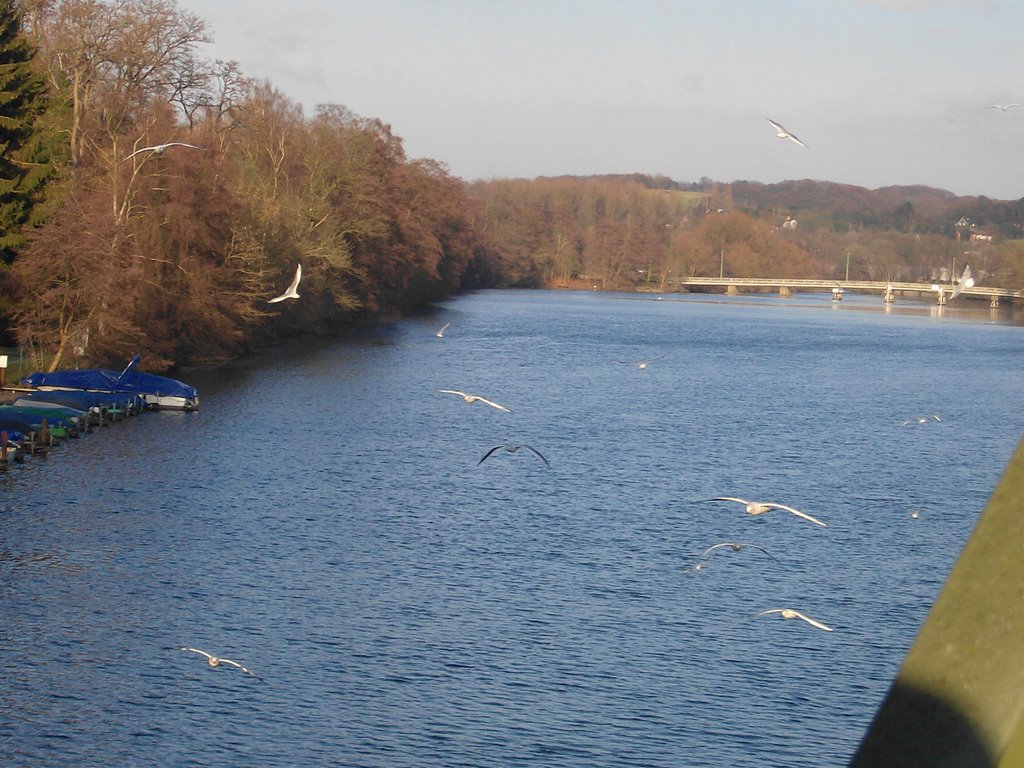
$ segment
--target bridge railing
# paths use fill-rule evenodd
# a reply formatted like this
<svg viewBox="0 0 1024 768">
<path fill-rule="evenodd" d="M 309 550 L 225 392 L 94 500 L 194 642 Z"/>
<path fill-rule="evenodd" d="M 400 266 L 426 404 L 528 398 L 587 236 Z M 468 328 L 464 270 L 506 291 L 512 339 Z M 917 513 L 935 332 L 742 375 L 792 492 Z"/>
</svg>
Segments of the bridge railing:
<svg viewBox="0 0 1024 768">
<path fill-rule="evenodd" d="M 854 291 L 903 292 L 931 293 L 936 292 L 932 283 L 869 281 L 780 278 L 697 277 L 670 279 L 669 284 L 685 286 L 772 288 L 802 288 L 810 290 L 831 290 L 835 288 Z M 961 290 L 963 295 L 1004 298 L 1020 300 L 1024 298 L 1024 291 L 984 286 L 975 286 Z M 938 284 L 947 295 L 953 290 L 954 286 L 945 283 Z"/>
</svg>

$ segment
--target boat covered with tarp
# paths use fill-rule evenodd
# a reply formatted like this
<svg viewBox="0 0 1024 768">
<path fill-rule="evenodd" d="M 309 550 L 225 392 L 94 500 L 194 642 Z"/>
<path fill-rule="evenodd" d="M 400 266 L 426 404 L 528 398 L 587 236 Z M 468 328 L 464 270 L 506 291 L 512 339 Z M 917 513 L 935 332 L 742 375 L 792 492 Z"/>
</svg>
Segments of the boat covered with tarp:
<svg viewBox="0 0 1024 768">
<path fill-rule="evenodd" d="M 0 405 L 0 431 L 41 432 L 44 425 L 57 437 L 77 436 L 78 432 L 78 423 L 77 418 L 67 415 L 59 415 L 51 409 L 44 409 L 28 408 L 10 405 Z"/>
<path fill-rule="evenodd" d="M 15 405 L 42 407 L 54 406 L 68 408 L 83 412 L 89 412 L 101 415 L 108 413 L 115 416 L 138 413 L 147 407 L 141 395 L 129 393 L 116 393 L 81 390 L 42 390 L 25 393 L 15 401 Z"/>
<path fill-rule="evenodd" d="M 136 370 L 141 356 L 136 354 L 121 372 L 105 369 L 64 370 L 47 373 L 37 372 L 23 378 L 20 383 L 38 390 L 49 391 L 71 390 L 120 394 L 125 393 L 140 396 L 148 407 L 198 410 L 199 398 L 197 389 L 178 380 Z"/>
</svg>

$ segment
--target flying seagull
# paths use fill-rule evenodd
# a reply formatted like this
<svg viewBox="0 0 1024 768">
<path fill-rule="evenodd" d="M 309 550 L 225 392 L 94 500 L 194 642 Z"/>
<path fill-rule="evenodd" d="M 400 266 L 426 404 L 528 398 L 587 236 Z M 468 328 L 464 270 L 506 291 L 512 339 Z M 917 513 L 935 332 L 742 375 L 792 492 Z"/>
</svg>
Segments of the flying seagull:
<svg viewBox="0 0 1024 768">
<path fill-rule="evenodd" d="M 779 560 L 765 549 L 757 545 L 733 542 L 723 542 L 712 546 L 706 549 L 701 555 L 701 559 L 691 566 L 687 566 L 682 570 L 687 571 L 692 570 L 698 573 L 710 559 L 710 554 L 717 549 L 727 547 L 736 552 L 740 551 L 747 548 L 755 548 L 774 560 Z"/>
<path fill-rule="evenodd" d="M 512 412 L 509 408 L 482 397 L 465 393 L 460 391 L 441 389 L 439 392 L 452 394 L 460 396 L 464 399 L 465 402 L 471 404 L 478 401 L 504 412 Z"/>
<path fill-rule="evenodd" d="M 276 303 L 288 299 L 295 299 L 299 298 L 299 294 L 297 292 L 297 288 L 301 279 L 302 273 L 301 262 L 297 267 L 292 282 L 284 293 L 267 301 L 270 303 Z"/>
<path fill-rule="evenodd" d="M 205 148 L 182 142 L 171 142 L 142 148 L 136 150 L 124 158 L 124 161 L 144 152 L 151 152 L 154 154 L 163 154 L 169 147 L 176 146 L 181 146 L 203 151 L 205 151 Z"/>
<path fill-rule="evenodd" d="M 641 369 L 645 369 L 651 363 L 657 360 L 663 359 L 666 355 L 663 354 L 654 358 L 636 361 L 632 361 L 616 360 L 616 362 L 622 364 L 633 365 Z"/>
<path fill-rule="evenodd" d="M 771 609 L 757 614 L 757 616 L 762 616 L 774 613 L 779 613 L 783 619 L 799 618 L 817 628 L 822 630 L 831 632 L 834 629 L 826 625 L 811 618 L 796 610 L 787 608 Z"/>
<path fill-rule="evenodd" d="M 937 415 L 933 414 L 928 416 L 919 416 L 903 420 L 900 425 L 905 426 L 913 424 L 925 424 L 932 421 L 939 422 L 943 420 Z"/>
<path fill-rule="evenodd" d="M 1004 112 L 1013 107 L 1021 106 L 1016 103 L 1011 103 L 1006 105 L 994 104 L 987 108 L 995 108 L 999 109 Z"/>
<path fill-rule="evenodd" d="M 703 559 L 707 559 L 710 553 L 719 548 L 728 547 L 734 552 L 738 552 L 744 549 L 749 548 L 757 549 L 772 559 L 778 561 L 772 554 L 762 547 L 752 544 L 747 543 L 725 542 L 714 545 L 705 550 L 702 554 Z"/>
<path fill-rule="evenodd" d="M 508 453 L 514 453 L 520 449 L 524 448 L 530 451 L 543 460 L 546 465 L 550 466 L 549 461 L 538 450 L 529 445 L 524 444 L 508 443 L 510 444 L 499 445 L 492 448 L 479 460 L 478 466 L 494 453 L 500 449 L 504 448 Z"/>
<path fill-rule="evenodd" d="M 443 338 L 446 329 L 450 326 L 451 322 L 447 322 L 434 334 L 439 338 Z"/>
<path fill-rule="evenodd" d="M 958 297 L 963 289 L 967 289 L 971 288 L 976 284 L 972 276 L 970 266 L 966 265 L 961 277 L 958 281 L 948 300 L 952 300 Z"/>
<path fill-rule="evenodd" d="M 827 527 L 825 523 L 809 515 L 789 506 L 771 502 L 762 502 L 750 501 L 735 497 L 715 497 L 711 501 L 732 501 L 745 505 L 745 512 L 750 515 L 759 515 L 764 514 L 774 509 L 779 509 L 787 511 L 816 524 L 823 527 Z"/>
<path fill-rule="evenodd" d="M 776 137 L 782 139 L 789 139 L 803 147 L 806 148 L 808 147 L 794 135 L 786 130 L 783 126 L 769 118 L 766 118 L 771 125 L 776 129 Z"/>
<path fill-rule="evenodd" d="M 181 647 L 180 651 L 193 652 L 206 657 L 209 665 L 216 668 L 222 664 L 226 664 L 237 668 L 249 675 L 258 678 L 258 676 L 242 665 L 232 660 L 215 656 L 196 648 L 188 647 Z"/>
</svg>

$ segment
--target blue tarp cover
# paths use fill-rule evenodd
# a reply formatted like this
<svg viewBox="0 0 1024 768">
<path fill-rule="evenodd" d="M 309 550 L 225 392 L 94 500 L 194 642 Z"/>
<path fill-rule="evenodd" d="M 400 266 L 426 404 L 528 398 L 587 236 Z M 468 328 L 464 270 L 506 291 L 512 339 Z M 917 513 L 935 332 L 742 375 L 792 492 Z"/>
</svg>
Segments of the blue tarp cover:
<svg viewBox="0 0 1024 768">
<path fill-rule="evenodd" d="M 66 370 L 48 373 L 36 372 L 22 379 L 23 384 L 34 387 L 44 386 L 141 394 L 149 394 L 194 399 L 198 397 L 197 389 L 178 380 L 153 374 L 135 371 L 140 356 L 136 355 L 121 372 L 105 369 Z"/>
</svg>

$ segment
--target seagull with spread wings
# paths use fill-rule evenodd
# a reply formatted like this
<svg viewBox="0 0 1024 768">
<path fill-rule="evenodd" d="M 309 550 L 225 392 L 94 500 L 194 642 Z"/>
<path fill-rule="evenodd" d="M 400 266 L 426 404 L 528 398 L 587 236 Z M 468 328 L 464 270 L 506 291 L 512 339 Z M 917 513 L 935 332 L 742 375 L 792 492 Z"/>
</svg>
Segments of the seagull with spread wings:
<svg viewBox="0 0 1024 768">
<path fill-rule="evenodd" d="M 439 392 L 457 395 L 463 398 L 466 403 L 471 404 L 475 402 L 481 402 L 503 412 L 511 412 L 511 409 L 480 396 L 465 393 L 461 391 L 442 389 Z"/>
<path fill-rule="evenodd" d="M 533 447 L 527 444 L 511 443 L 499 445 L 492 448 L 479 460 L 478 466 L 498 450 L 503 449 L 509 453 L 514 453 L 523 448 L 529 450 L 542 460 L 546 465 L 550 466 L 549 462 L 543 454 Z"/>
<path fill-rule="evenodd" d="M 701 555 L 699 561 L 690 566 L 684 567 L 684 571 L 692 570 L 696 572 L 700 571 L 710 559 L 710 555 L 716 550 L 723 548 L 729 548 L 731 551 L 738 552 L 748 548 L 757 549 L 772 559 L 778 561 L 778 559 L 767 550 L 760 546 L 746 543 L 730 542 L 723 542 L 708 547 Z"/>
<path fill-rule="evenodd" d="M 802 142 L 796 135 L 789 132 L 780 124 L 768 118 L 766 118 L 771 125 L 776 129 L 776 136 L 780 139 L 788 139 L 807 149 L 807 145 Z"/>
<path fill-rule="evenodd" d="M 192 144 L 181 142 L 171 142 L 167 143 L 141 148 L 134 151 L 123 159 L 127 160 L 135 156 L 145 152 L 151 152 L 155 155 L 163 154 L 168 148 L 175 146 L 181 146 L 205 152 L 205 148 Z"/>
<path fill-rule="evenodd" d="M 971 270 L 969 265 L 966 265 L 964 270 L 949 298 L 951 300 L 955 299 L 961 294 L 962 290 L 974 287 L 975 282 L 972 276 Z"/>
<path fill-rule="evenodd" d="M 295 274 L 291 283 L 284 293 L 267 301 L 270 303 L 275 303 L 283 301 L 287 299 L 297 299 L 301 296 L 296 292 L 302 276 L 302 268 L 301 263 L 297 266 Z"/>
<path fill-rule="evenodd" d="M 750 501 L 736 497 L 715 497 L 711 501 L 730 501 L 739 503 L 744 505 L 746 514 L 751 515 L 759 515 L 764 514 L 774 509 L 784 510 L 818 525 L 823 527 L 827 527 L 825 523 L 807 514 L 789 506 L 772 502 L 766 502 Z"/>
<path fill-rule="evenodd" d="M 821 630 L 831 632 L 833 628 L 813 619 L 798 611 L 788 608 L 781 608 L 777 609 L 772 609 L 761 612 L 757 616 L 762 616 L 775 613 L 779 613 L 783 619 L 789 619 L 798 618 Z"/>
<path fill-rule="evenodd" d="M 207 658 L 208 665 L 215 668 L 225 664 L 238 668 L 243 672 L 251 676 L 258 678 L 259 676 L 255 674 L 245 667 L 237 662 L 226 658 L 215 656 L 197 648 L 187 647 L 180 647 L 181 651 L 197 653 Z"/>
<path fill-rule="evenodd" d="M 645 369 L 653 362 L 664 358 L 667 355 L 663 354 L 653 358 L 635 361 L 616 360 L 617 363 L 631 365 L 638 367 L 640 369 Z"/>
</svg>

